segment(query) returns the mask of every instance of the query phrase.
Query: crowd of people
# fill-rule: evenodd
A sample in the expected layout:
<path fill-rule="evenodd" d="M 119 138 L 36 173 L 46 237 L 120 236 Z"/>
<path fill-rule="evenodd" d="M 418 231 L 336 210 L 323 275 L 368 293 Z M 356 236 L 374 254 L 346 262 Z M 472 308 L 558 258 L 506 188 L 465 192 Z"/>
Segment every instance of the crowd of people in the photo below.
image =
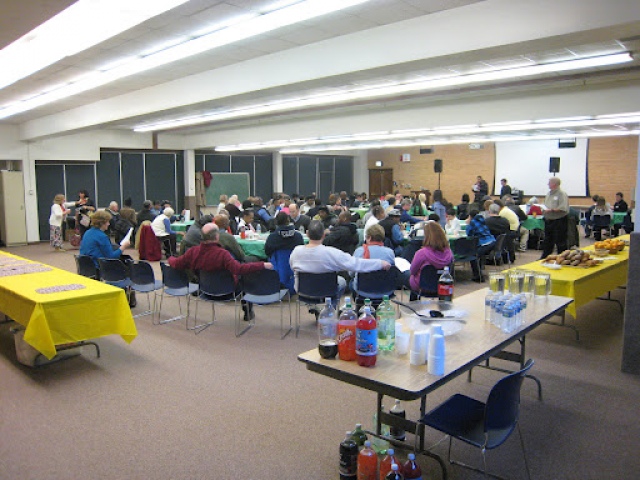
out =
<path fill-rule="evenodd" d="M 364 194 L 333 193 L 325 204 L 314 194 L 301 198 L 297 195 L 275 194 L 266 204 L 260 197 L 250 197 L 241 202 L 237 195 L 222 195 L 215 216 L 203 215 L 194 222 L 183 237 L 179 253 L 176 247 L 176 233 L 171 224 L 180 219 L 169 202 L 145 201 L 137 213 L 128 198 L 121 210 L 115 200 L 105 209 L 97 210 L 87 191 L 81 190 L 75 202 L 67 202 L 64 195 L 56 195 L 51 208 L 51 246 L 62 252 L 62 225 L 75 208 L 75 224 L 81 237 L 80 253 L 92 257 L 96 263 L 98 258 L 125 258 L 123 252 L 134 242 L 135 236 L 126 234 L 147 222 L 158 242 L 165 246 L 165 252 L 171 267 L 195 270 L 229 270 L 236 279 L 241 275 L 265 268 L 277 270 L 282 285 L 296 293 L 298 273 L 339 273 L 335 301 L 348 289 L 357 290 L 359 273 L 393 268 L 399 256 L 410 262 L 410 269 L 396 274 L 396 288 L 418 289 L 422 269 L 427 265 L 440 269 L 452 263 L 453 257 L 447 236 L 459 233 L 466 222 L 466 236 L 478 238 L 477 256 L 481 259 L 493 250 L 501 234 L 506 236 L 505 261 L 515 261 L 516 250 L 526 251 L 529 231 L 520 227 L 529 215 L 544 215 L 544 230 L 541 259 L 556 249 L 561 252 L 578 241 L 572 233 L 576 223 L 559 178 L 551 177 L 548 183 L 549 190 L 542 204 L 534 196 L 522 208 L 514 202 L 506 179 L 501 180 L 501 198 L 491 199 L 486 181 L 479 176 L 473 187 L 474 203 L 466 192 L 457 206 L 447 201 L 441 190 L 434 190 L 432 205 L 427 205 L 424 193 L 408 199 L 398 192 L 371 199 Z M 587 237 L 593 232 L 599 239 L 600 229 L 593 230 L 594 220 L 600 216 L 629 210 L 622 193 L 618 191 L 613 208 L 600 196 L 593 196 L 594 204 L 587 212 L 585 230 Z M 254 235 L 260 231 L 269 233 L 265 245 L 266 262 L 245 254 L 236 239 L 236 235 Z M 474 281 L 483 282 L 483 261 L 471 263 Z M 254 316 L 250 305 L 243 305 L 246 321 Z M 362 220 L 359 212 L 351 212 L 351 208 L 368 209 Z M 363 228 L 364 244 L 360 245 L 358 226 Z M 303 233 L 308 236 L 308 244 L 304 244 Z"/>

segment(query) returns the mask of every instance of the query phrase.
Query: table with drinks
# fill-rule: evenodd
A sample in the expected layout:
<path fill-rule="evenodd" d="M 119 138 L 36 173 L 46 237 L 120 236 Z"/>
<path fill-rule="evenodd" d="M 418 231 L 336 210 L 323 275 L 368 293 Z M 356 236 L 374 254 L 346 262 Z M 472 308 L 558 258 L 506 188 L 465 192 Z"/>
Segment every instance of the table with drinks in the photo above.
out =
<path fill-rule="evenodd" d="M 378 324 L 366 310 L 356 322 L 354 314 L 343 320 L 343 315 L 351 310 L 346 304 L 336 327 L 336 340 L 339 358 L 324 358 L 319 348 L 299 354 L 298 358 L 310 371 L 375 392 L 377 396 L 376 423 L 372 435 L 412 449 L 414 444 L 403 443 L 397 436 L 393 437 L 382 435 L 382 424 L 418 435 L 420 452 L 439 461 L 446 479 L 446 467 L 439 456 L 424 449 L 424 431 L 417 422 L 383 411 L 383 398 L 387 396 L 403 401 L 420 400 L 420 419 L 426 412 L 426 396 L 450 381 L 493 357 L 503 358 L 523 365 L 525 361 L 525 336 L 532 330 L 555 315 L 561 314 L 572 302 L 571 298 L 552 295 L 513 294 L 509 300 L 513 306 L 506 308 L 506 315 L 497 315 L 486 300 L 491 297 L 491 292 L 480 290 L 445 302 L 431 299 L 420 300 L 426 307 L 441 311 L 448 310 L 464 313 L 461 318 L 441 318 L 425 319 L 412 315 L 402 306 L 403 316 L 397 323 L 395 308 L 392 314 L 385 306 Z M 505 352 L 505 348 L 517 342 L 520 346 L 520 353 Z M 448 335 L 442 335 L 441 330 L 447 331 L 447 322 L 456 322 L 461 328 L 450 329 Z M 324 325 L 319 319 L 320 342 Z M 394 322 L 391 328 L 387 316 Z M 381 346 L 377 343 L 382 335 Z"/>
<path fill-rule="evenodd" d="M 265 252 L 265 246 L 269 233 L 252 233 L 247 232 L 244 239 L 241 235 L 235 235 L 236 241 L 246 255 L 250 255 L 264 261 L 269 260 Z M 306 244 L 310 241 L 307 236 L 303 234 L 304 243 Z"/>
<path fill-rule="evenodd" d="M 577 318 L 577 309 L 627 283 L 629 248 L 625 248 L 624 250 L 604 257 L 603 262 L 599 265 L 589 267 L 562 265 L 564 266 L 556 266 L 552 269 L 541 261 L 534 262 L 520 266 L 516 270 L 527 272 L 540 278 L 549 276 L 550 282 L 550 293 L 572 298 L 574 302 L 565 310 L 575 318 Z M 594 247 L 590 246 L 580 250 L 593 253 Z M 624 235 L 617 238 L 628 242 L 630 235 Z M 564 316 L 561 325 L 570 327 L 578 333 L 577 329 L 572 326 L 564 325 Z"/>

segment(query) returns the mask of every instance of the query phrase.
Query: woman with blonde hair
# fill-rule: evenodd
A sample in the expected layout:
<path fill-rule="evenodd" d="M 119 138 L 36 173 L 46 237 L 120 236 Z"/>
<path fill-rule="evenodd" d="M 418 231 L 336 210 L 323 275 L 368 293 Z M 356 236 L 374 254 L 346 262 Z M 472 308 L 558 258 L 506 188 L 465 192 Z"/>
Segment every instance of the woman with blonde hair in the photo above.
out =
<path fill-rule="evenodd" d="M 426 265 L 432 265 L 437 269 L 441 269 L 450 264 L 453 260 L 453 255 L 445 232 L 438 222 L 429 221 L 424 223 L 424 237 L 423 246 L 415 255 L 411 263 L 409 283 L 411 290 L 416 291 L 420 291 L 420 278 L 422 270 Z"/>
<path fill-rule="evenodd" d="M 66 207 L 65 196 L 62 194 L 57 194 L 54 198 L 51 208 L 51 212 L 49 220 L 50 230 L 50 243 L 56 252 L 64 252 L 65 250 L 62 246 L 63 242 L 62 225 L 70 211 Z"/>

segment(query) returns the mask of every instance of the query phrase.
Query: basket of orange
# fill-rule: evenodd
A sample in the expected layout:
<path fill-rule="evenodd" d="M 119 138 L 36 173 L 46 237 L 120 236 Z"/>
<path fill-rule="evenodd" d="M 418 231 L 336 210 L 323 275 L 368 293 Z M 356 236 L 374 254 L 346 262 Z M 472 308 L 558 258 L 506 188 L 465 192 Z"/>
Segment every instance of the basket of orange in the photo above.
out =
<path fill-rule="evenodd" d="M 610 254 L 616 254 L 624 249 L 625 245 L 624 241 L 616 239 L 605 239 L 607 240 L 596 242 L 594 244 L 594 248 L 596 252 L 601 252 L 606 251 Z"/>

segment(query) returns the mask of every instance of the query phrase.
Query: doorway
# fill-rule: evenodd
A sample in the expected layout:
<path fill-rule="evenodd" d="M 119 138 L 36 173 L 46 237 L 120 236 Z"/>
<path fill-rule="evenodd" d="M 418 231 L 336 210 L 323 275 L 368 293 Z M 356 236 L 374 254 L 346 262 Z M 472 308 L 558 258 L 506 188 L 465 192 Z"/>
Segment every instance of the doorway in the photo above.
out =
<path fill-rule="evenodd" d="M 376 198 L 386 193 L 393 193 L 393 169 L 369 169 L 369 187 L 370 191 L 369 194 L 370 198 Z"/>

